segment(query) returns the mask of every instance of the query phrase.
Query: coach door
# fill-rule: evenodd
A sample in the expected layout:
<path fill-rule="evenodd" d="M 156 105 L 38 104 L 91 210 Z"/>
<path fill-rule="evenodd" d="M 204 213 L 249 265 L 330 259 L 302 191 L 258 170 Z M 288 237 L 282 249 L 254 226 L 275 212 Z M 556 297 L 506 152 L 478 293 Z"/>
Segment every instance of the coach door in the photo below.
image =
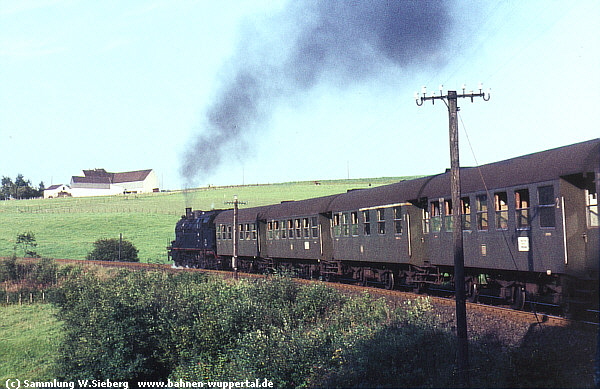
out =
<path fill-rule="evenodd" d="M 586 199 L 586 218 L 587 230 L 584 235 L 584 241 L 586 245 L 586 252 L 587 266 L 590 270 L 597 271 L 598 267 L 598 259 L 600 256 L 600 223 L 599 214 L 600 206 L 598 200 L 598 194 L 600 187 L 600 173 L 595 173 L 595 183 L 590 183 L 585 191 Z"/>
<path fill-rule="evenodd" d="M 407 233 L 407 246 L 405 249 L 407 254 L 408 262 L 415 265 L 423 265 L 425 258 L 425 252 L 422 223 L 424 210 L 414 205 L 403 206 L 403 215 L 405 226 Z"/>
<path fill-rule="evenodd" d="M 320 251 L 321 256 L 320 259 L 325 260 L 331 260 L 333 257 L 333 243 L 331 233 L 331 220 L 332 216 L 330 212 L 329 214 L 318 214 L 318 230 L 317 232 L 319 237 Z"/>

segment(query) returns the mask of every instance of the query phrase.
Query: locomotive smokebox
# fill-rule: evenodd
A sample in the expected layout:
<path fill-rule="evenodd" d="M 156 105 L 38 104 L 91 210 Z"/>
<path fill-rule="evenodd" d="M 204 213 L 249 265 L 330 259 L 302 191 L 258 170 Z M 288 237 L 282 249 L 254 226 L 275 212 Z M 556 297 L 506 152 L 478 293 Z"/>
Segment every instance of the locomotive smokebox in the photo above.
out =
<path fill-rule="evenodd" d="M 191 207 L 187 207 L 185 210 L 185 215 L 187 219 L 189 219 L 193 218 L 193 214 L 192 209 Z"/>

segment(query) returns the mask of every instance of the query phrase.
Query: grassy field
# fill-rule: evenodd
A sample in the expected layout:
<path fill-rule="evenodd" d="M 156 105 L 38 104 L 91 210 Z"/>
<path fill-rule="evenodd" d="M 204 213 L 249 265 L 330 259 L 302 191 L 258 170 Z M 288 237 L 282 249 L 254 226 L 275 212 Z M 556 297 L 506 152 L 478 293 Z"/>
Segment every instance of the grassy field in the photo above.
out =
<path fill-rule="evenodd" d="M 35 234 L 37 245 L 36 251 L 40 256 L 52 258 L 83 259 L 92 249 L 92 243 L 101 238 L 118 238 L 121 233 L 124 239 L 131 241 L 139 250 L 139 257 L 142 262 L 162 263 L 167 261 L 166 247 L 174 237 L 174 226 L 186 207 L 201 209 L 227 208 L 226 201 L 231 201 L 235 194 L 250 207 L 278 203 L 285 200 L 298 200 L 345 192 L 350 189 L 364 188 L 396 182 L 401 178 L 377 178 L 369 179 L 340 180 L 313 182 L 296 182 L 279 184 L 204 188 L 192 190 L 140 195 L 8 201 L 0 201 L 0 256 L 11 256 L 15 251 L 15 242 L 17 234 L 30 231 Z M 23 256 L 22 252 L 16 251 L 17 256 Z"/>
<path fill-rule="evenodd" d="M 7 379 L 13 379 L 17 378 L 21 380 L 30 379 L 40 380 L 53 379 L 52 367 L 57 348 L 60 344 L 61 324 L 55 317 L 56 308 L 49 304 L 35 304 L 33 305 L 22 305 L 0 306 L 0 349 L 0 381 L 3 386 Z"/>

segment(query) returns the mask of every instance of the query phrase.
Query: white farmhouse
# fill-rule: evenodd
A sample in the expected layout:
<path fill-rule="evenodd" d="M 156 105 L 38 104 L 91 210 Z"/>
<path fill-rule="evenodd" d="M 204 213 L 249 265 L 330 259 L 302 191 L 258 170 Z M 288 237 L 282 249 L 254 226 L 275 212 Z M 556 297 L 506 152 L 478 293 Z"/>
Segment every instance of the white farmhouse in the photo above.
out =
<path fill-rule="evenodd" d="M 94 169 L 92 170 L 83 170 L 83 176 L 73 176 L 70 185 L 53 185 L 44 192 L 44 197 L 48 198 L 66 196 L 79 197 L 112 195 L 121 194 L 158 192 L 159 188 L 158 179 L 153 169 L 136 171 L 115 173 L 108 172 L 104 169 Z"/>
<path fill-rule="evenodd" d="M 57 185 L 53 185 L 49 187 L 44 190 L 44 198 L 50 198 L 67 197 L 71 197 L 70 191 L 70 187 L 67 185 L 63 184 L 59 184 Z"/>

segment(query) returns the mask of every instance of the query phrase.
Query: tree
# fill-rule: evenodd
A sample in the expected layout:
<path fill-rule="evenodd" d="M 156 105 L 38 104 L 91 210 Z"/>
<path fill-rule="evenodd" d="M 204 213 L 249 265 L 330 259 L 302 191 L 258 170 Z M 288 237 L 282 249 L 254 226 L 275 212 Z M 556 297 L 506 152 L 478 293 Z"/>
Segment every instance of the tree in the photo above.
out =
<path fill-rule="evenodd" d="M 16 238 L 15 251 L 20 248 L 23 251 L 24 257 L 31 257 L 35 258 L 40 257 L 34 249 L 37 245 L 35 236 L 33 232 L 29 231 L 30 232 L 26 232 L 18 234 Z"/>
<path fill-rule="evenodd" d="M 0 194 L 0 195 L 3 201 L 4 200 L 10 199 L 14 185 L 14 184 L 11 178 L 3 176 L 1 182 L 2 187 L 1 185 Z"/>
<path fill-rule="evenodd" d="M 112 238 L 110 239 L 100 239 L 93 243 L 94 249 L 87 256 L 88 260 L 120 261 L 139 262 L 138 254 L 139 250 L 130 242 L 126 240 Z"/>
<path fill-rule="evenodd" d="M 38 186 L 37 195 L 37 197 L 42 197 L 44 193 L 45 187 L 45 185 L 43 181 L 41 181 Z"/>
<path fill-rule="evenodd" d="M 33 187 L 30 180 L 26 180 L 22 174 L 18 174 L 14 181 L 8 177 L 2 177 L 0 192 L 0 200 L 17 199 L 26 199 L 42 197 L 45 186 L 41 181 L 37 189 Z"/>

